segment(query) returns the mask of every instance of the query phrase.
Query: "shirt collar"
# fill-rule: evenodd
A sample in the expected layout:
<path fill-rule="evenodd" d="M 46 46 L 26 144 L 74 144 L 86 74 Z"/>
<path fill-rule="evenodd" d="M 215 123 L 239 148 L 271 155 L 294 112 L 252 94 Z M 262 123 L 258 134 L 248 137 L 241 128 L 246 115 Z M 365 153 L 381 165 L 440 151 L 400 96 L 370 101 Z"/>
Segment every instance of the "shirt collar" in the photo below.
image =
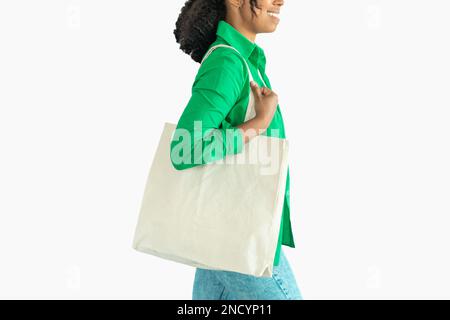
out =
<path fill-rule="evenodd" d="M 224 40 L 230 45 L 239 51 L 246 59 L 250 61 L 259 68 L 259 67 L 264 71 L 266 62 L 265 54 L 263 49 L 255 43 L 248 39 L 230 24 L 224 20 L 220 20 L 217 28 L 216 35 Z"/>

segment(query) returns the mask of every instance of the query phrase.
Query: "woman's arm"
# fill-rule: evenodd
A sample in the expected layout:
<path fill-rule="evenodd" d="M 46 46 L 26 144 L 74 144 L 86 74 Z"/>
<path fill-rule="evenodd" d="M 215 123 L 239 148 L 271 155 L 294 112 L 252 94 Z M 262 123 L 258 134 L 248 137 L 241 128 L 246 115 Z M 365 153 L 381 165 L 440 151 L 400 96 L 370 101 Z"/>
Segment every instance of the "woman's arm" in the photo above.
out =
<path fill-rule="evenodd" d="M 236 127 L 242 130 L 243 140 L 243 144 L 247 143 L 254 137 L 265 131 L 267 128 L 267 121 L 266 121 L 260 117 L 255 116 L 257 117 L 252 118 Z"/>
<path fill-rule="evenodd" d="M 222 159 L 229 154 L 236 154 L 242 151 L 243 145 L 248 137 L 242 129 L 237 127 L 219 129 L 220 125 L 241 95 L 241 91 L 248 78 L 246 67 L 238 54 L 227 48 L 216 48 L 200 67 L 192 88 L 192 95 L 179 120 L 171 144 L 171 160 L 175 169 L 181 170 Z M 257 122 L 253 121 L 249 124 Z"/>

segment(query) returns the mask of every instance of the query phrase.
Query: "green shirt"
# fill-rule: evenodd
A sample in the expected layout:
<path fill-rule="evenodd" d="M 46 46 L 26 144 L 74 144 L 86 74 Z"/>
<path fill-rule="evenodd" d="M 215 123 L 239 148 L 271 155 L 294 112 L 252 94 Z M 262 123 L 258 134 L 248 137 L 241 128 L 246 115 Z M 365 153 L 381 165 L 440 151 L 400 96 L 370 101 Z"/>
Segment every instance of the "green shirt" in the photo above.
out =
<path fill-rule="evenodd" d="M 243 147 L 243 138 L 242 131 L 235 127 L 244 122 L 250 91 L 249 78 L 247 68 L 241 56 L 245 58 L 255 81 L 261 87 L 265 84 L 271 89 L 270 81 L 265 73 L 266 59 L 263 49 L 249 40 L 231 25 L 224 20 L 220 20 L 217 29 L 215 42 L 211 44 L 209 48 L 218 44 L 232 45 L 239 53 L 230 48 L 218 47 L 201 64 L 192 86 L 192 95 L 179 120 L 176 129 L 180 128 L 187 129 L 192 136 L 191 149 L 188 154 L 182 154 L 187 163 L 171 161 L 176 170 L 182 170 L 224 158 L 227 154 L 236 154 L 241 152 Z M 277 248 L 273 265 L 278 265 L 281 247 L 282 244 L 295 248 L 290 218 L 289 187 L 289 167 L 288 167 L 285 196 Z M 271 129 L 278 129 L 280 138 L 285 138 L 285 131 L 281 111 L 278 105 L 271 123 L 263 135 L 272 136 Z M 198 159 L 195 149 L 201 146 L 204 151 L 213 143 L 219 143 L 224 148 L 219 152 L 209 152 L 207 160 L 201 153 Z M 194 121 L 201 121 L 202 135 L 206 132 L 215 132 L 207 139 L 203 136 L 194 133 Z M 175 135 L 171 144 L 171 152 L 179 141 Z"/>

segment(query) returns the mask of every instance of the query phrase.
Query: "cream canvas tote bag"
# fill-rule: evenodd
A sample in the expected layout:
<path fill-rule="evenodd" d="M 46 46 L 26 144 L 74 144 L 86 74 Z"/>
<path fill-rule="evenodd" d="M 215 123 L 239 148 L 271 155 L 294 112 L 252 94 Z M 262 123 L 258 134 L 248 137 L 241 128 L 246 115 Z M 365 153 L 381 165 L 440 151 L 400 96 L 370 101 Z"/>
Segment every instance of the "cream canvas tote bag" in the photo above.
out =
<path fill-rule="evenodd" d="M 176 124 L 166 122 L 148 175 L 132 246 L 138 251 L 165 259 L 195 267 L 207 269 L 232 271 L 259 277 L 271 277 L 280 228 L 286 182 L 288 162 L 288 139 L 257 135 L 244 145 L 241 154 L 227 155 L 224 159 L 182 170 L 176 170 L 171 163 L 170 150 L 171 141 L 176 128 Z M 254 98 L 251 90 L 245 121 L 254 117 Z M 220 46 L 232 47 L 224 45 L 218 45 L 211 48 L 204 57 L 202 63 L 214 49 Z M 253 79 L 247 64 L 251 81 Z"/>

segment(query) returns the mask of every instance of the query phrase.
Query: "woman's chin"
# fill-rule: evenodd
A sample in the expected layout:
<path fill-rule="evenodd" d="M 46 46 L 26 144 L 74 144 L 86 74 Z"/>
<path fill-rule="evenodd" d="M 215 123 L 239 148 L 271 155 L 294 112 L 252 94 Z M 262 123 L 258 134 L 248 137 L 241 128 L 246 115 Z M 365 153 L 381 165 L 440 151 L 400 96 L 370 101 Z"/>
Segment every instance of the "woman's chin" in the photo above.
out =
<path fill-rule="evenodd" d="M 277 28 L 279 23 L 279 19 L 273 19 L 271 18 L 268 22 L 267 20 L 261 25 L 260 26 L 259 31 L 256 33 L 270 33 L 275 32 Z"/>
<path fill-rule="evenodd" d="M 277 24 L 269 26 L 268 27 L 266 33 L 270 33 L 275 32 L 277 28 Z"/>
<path fill-rule="evenodd" d="M 276 21 L 272 21 L 272 22 L 268 24 L 268 29 L 271 30 L 267 32 L 274 32 L 277 28 L 279 23 L 279 19 Z"/>

